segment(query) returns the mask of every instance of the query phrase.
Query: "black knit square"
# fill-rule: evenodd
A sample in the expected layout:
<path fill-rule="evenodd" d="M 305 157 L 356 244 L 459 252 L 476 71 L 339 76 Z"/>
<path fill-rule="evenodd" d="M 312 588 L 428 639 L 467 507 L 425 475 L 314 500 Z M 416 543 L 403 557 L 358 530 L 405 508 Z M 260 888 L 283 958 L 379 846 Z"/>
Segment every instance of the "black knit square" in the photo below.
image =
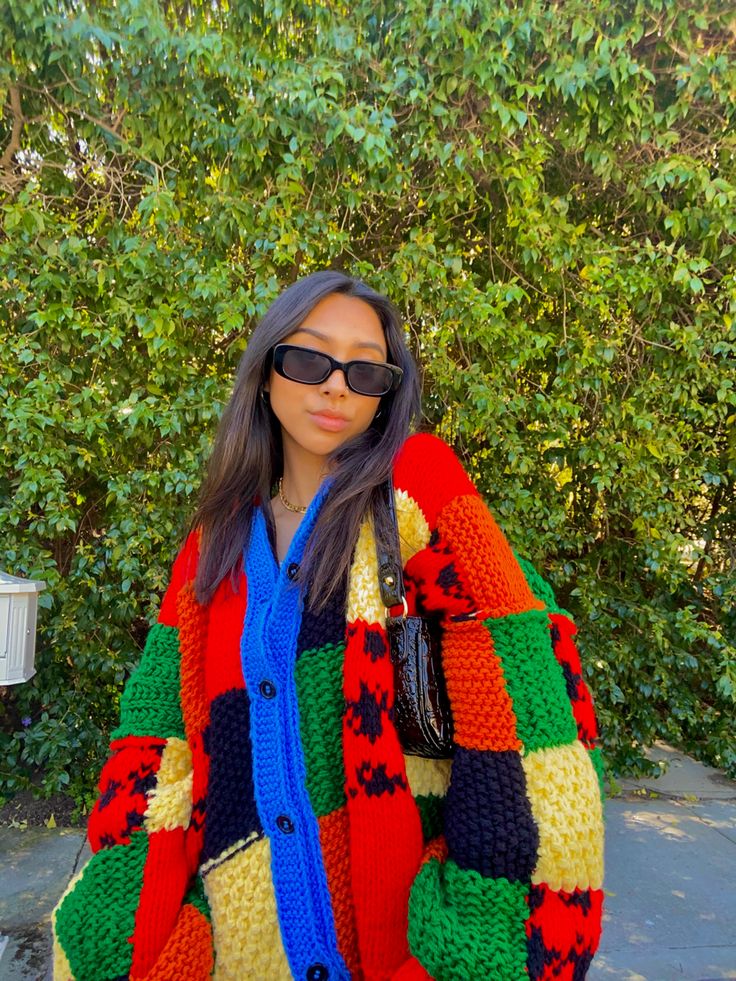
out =
<path fill-rule="evenodd" d="M 219 855 L 222 851 L 240 840 L 248 838 L 254 832 L 262 836 L 262 827 L 256 810 L 252 770 L 252 751 L 250 737 L 250 715 L 248 695 L 244 689 L 233 689 L 216 697 L 211 704 L 211 720 L 206 735 L 206 747 L 210 757 L 208 791 L 202 859 L 203 863 Z"/>
<path fill-rule="evenodd" d="M 511 881 L 530 881 L 532 872 L 537 863 L 538 845 L 538 832 L 526 793 L 526 781 L 519 754 L 514 751 L 478 751 L 457 747 L 453 762 L 451 782 L 447 795 L 445 811 L 445 833 L 450 856 L 461 868 L 475 870 L 485 877 L 503 877 Z"/>
<path fill-rule="evenodd" d="M 345 640 L 345 632 L 347 593 L 347 581 L 345 580 L 323 610 L 317 613 L 313 612 L 306 603 L 303 609 L 300 628 L 297 641 L 297 658 L 305 651 L 324 647 L 328 645 L 337 645 Z"/>

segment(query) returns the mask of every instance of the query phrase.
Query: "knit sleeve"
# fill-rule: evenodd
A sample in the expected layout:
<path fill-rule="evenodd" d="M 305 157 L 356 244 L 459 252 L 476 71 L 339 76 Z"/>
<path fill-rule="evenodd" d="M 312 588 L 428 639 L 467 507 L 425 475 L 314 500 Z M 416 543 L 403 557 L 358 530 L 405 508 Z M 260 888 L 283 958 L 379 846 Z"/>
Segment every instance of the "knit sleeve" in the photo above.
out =
<path fill-rule="evenodd" d="M 196 567 L 197 537 L 191 534 L 174 563 L 171 579 L 156 622 L 149 631 L 140 664 L 127 683 L 122 696 L 119 723 L 111 735 L 110 754 L 98 782 L 99 795 L 89 818 L 88 837 L 93 855 L 68 888 L 53 914 L 55 981 L 81 978 L 103 981 L 125 977 L 162 981 L 184 976 L 202 980 L 212 973 L 212 944 L 207 905 L 194 866 L 191 844 L 187 840 L 192 820 L 192 762 L 181 708 L 178 596 Z"/>
<path fill-rule="evenodd" d="M 443 812 L 410 893 L 409 944 L 413 956 L 436 981 L 486 977 L 507 981 L 529 976 L 534 979 L 583 979 L 599 942 L 602 900 L 603 846 L 602 798 L 594 749 L 595 721 L 572 638 L 576 627 L 564 613 L 550 610 L 540 587 L 536 596 L 521 564 L 452 450 L 434 435 L 416 435 L 407 441 L 395 465 L 399 507 L 415 508 L 414 529 L 423 520 L 425 544 L 406 561 L 405 576 L 410 607 L 440 618 L 443 628 L 443 665 L 455 728 L 455 747 Z M 419 977 L 407 968 L 401 978 Z"/>

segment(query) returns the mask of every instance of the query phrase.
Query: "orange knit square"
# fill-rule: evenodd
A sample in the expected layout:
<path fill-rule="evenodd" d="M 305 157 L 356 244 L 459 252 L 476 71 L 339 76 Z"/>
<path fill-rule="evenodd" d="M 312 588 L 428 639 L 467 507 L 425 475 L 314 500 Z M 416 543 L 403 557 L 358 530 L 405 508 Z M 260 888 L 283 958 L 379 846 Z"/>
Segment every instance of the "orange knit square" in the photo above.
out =
<path fill-rule="evenodd" d="M 357 932 L 352 897 L 349 856 L 349 826 L 346 808 L 342 807 L 326 815 L 318 818 L 320 841 L 329 890 L 331 895 L 339 950 L 352 977 L 360 977 Z"/>
<path fill-rule="evenodd" d="M 544 608 L 544 603 L 534 597 L 506 538 L 481 498 L 474 495 L 463 495 L 455 498 L 444 507 L 438 517 L 438 531 L 452 545 L 462 579 L 468 583 L 470 591 L 485 616 L 501 617 L 509 614 Z"/>
<path fill-rule="evenodd" d="M 205 916 L 190 904 L 185 904 L 179 913 L 176 924 L 153 969 L 145 975 L 146 981 L 181 981 L 184 977 L 190 981 L 205 981 L 210 978 L 214 964 L 211 928 Z M 136 976 L 131 973 L 131 981 L 137 981 Z"/>
<path fill-rule="evenodd" d="M 197 529 L 189 534 L 184 544 L 180 550 L 173 565 L 169 583 L 159 611 L 158 622 L 173 627 L 178 626 L 177 609 L 177 600 L 179 593 L 186 582 L 194 579 L 198 563 L 201 535 L 201 531 Z"/>
<path fill-rule="evenodd" d="M 448 857 L 448 847 L 444 835 L 440 835 L 429 841 L 422 856 L 421 863 L 422 865 L 431 860 L 437 860 L 440 864 L 444 864 Z"/>
<path fill-rule="evenodd" d="M 179 641 L 181 656 L 181 706 L 187 737 L 190 741 L 195 734 L 204 730 L 209 722 L 209 707 L 205 696 L 203 680 L 205 675 L 204 668 L 207 638 L 208 615 L 207 610 L 198 603 L 195 597 L 193 583 L 189 582 L 180 591 L 177 601 L 177 609 L 179 620 Z"/>
<path fill-rule="evenodd" d="M 443 640 L 443 665 L 455 726 L 454 738 L 457 745 L 470 749 L 499 751 L 518 750 L 521 745 L 516 732 L 516 719 L 505 683 L 500 660 L 494 651 L 491 634 L 481 621 L 466 621 L 453 624 L 445 629 Z"/>

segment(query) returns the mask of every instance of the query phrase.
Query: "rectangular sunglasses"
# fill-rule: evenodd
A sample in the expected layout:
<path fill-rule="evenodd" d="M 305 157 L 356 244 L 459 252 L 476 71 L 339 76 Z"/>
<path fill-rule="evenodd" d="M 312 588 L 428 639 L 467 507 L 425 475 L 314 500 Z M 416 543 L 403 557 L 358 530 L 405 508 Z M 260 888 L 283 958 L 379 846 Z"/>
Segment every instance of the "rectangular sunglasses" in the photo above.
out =
<path fill-rule="evenodd" d="M 399 387 L 403 376 L 403 370 L 392 364 L 367 360 L 353 360 L 343 363 L 320 351 L 291 344 L 277 344 L 273 350 L 273 366 L 275 371 L 283 377 L 296 382 L 313 385 L 322 383 L 337 369 L 342 370 L 349 388 L 354 392 L 365 396 L 378 397 L 385 395 Z"/>

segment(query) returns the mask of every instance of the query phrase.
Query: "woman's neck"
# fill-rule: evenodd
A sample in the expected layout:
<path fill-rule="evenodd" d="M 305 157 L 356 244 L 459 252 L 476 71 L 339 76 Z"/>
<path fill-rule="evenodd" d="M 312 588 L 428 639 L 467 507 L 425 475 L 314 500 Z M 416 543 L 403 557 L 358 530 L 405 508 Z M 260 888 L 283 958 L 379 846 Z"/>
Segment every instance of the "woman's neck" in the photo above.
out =
<path fill-rule="evenodd" d="M 282 487 L 284 496 L 291 505 L 302 507 L 307 507 L 317 492 L 328 471 L 326 458 L 303 454 L 284 453 L 284 469 Z"/>

